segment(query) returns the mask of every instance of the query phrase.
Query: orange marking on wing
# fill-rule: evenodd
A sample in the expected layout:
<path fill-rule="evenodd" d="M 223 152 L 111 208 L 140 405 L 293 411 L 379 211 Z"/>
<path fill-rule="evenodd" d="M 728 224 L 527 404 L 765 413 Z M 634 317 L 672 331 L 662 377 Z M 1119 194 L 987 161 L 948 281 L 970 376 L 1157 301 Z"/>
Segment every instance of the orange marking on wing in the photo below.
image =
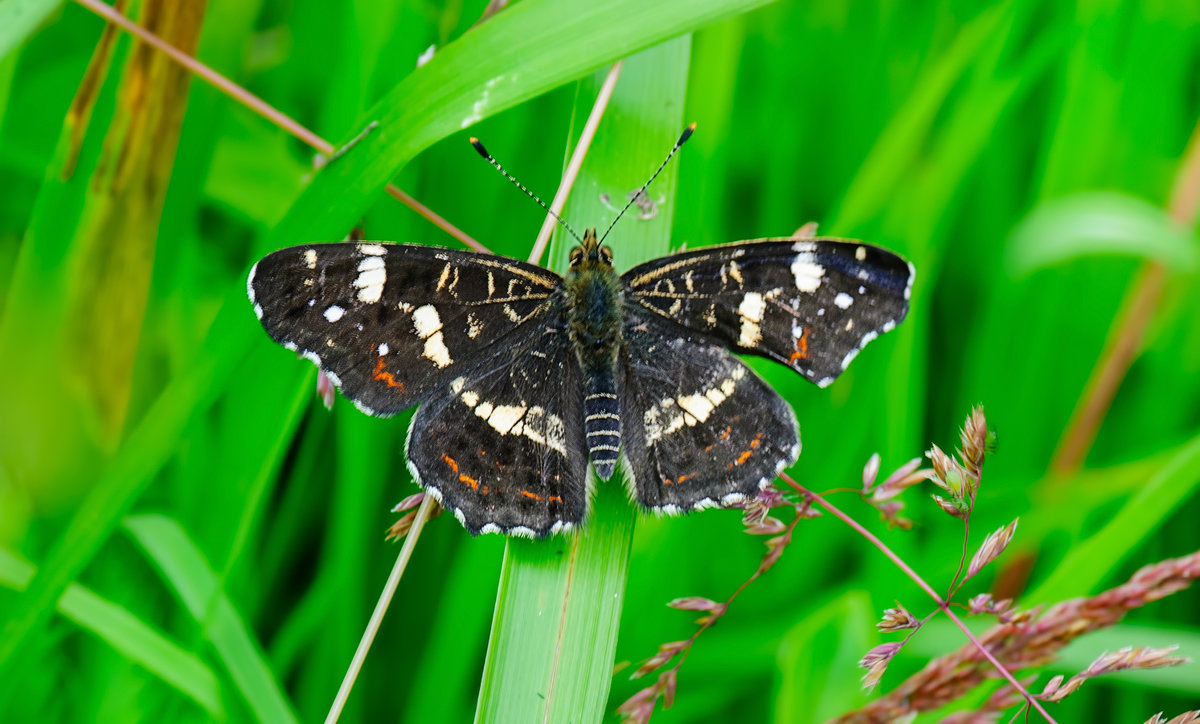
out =
<path fill-rule="evenodd" d="M 560 496 L 553 495 L 548 497 L 548 501 L 553 503 L 557 503 L 561 504 L 563 502 Z"/>
<path fill-rule="evenodd" d="M 470 486 L 473 490 L 479 490 L 479 481 L 465 474 L 460 473 L 458 477 L 460 481 L 465 483 Z M 459 465 L 455 460 L 444 454 L 440 456 L 448 465 L 454 473 L 459 473 Z M 487 493 L 488 490 L 485 486 L 483 493 Z"/>
<path fill-rule="evenodd" d="M 520 494 L 526 497 L 534 499 L 540 501 L 544 499 L 542 497 L 530 491 L 522 490 L 521 489 Z"/>
<path fill-rule="evenodd" d="M 723 440 L 727 439 L 731 433 L 731 427 L 727 426 L 720 434 L 720 439 Z"/>
<path fill-rule="evenodd" d="M 388 387 L 399 387 L 402 394 L 404 390 L 404 383 L 396 381 L 392 373 L 385 370 L 386 363 L 384 357 L 380 355 L 372 375 L 374 379 L 385 382 Z"/>
<path fill-rule="evenodd" d="M 800 360 L 808 359 L 808 338 L 811 328 L 806 328 L 801 337 L 795 342 L 796 351 L 792 353 L 789 358 L 789 364 L 793 364 Z"/>
<path fill-rule="evenodd" d="M 749 449 L 743 450 L 735 461 L 726 466 L 730 469 L 736 465 L 739 466 L 743 464 L 753 455 L 753 451 L 760 447 L 763 437 L 763 433 L 757 433 L 755 437 L 749 442 Z"/>

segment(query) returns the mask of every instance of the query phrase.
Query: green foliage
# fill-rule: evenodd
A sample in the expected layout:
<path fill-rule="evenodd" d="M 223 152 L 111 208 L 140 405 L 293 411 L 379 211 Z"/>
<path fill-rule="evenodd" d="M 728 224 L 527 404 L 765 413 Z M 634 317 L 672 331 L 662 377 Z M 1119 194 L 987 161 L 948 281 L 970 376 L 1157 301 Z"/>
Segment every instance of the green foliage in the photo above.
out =
<path fill-rule="evenodd" d="M 566 214 L 575 227 L 608 224 L 601 192 L 617 200 L 647 177 L 687 121 L 699 129 L 650 194 L 664 203 L 654 220 L 624 219 L 612 235 L 620 268 L 672 248 L 788 234 L 813 219 L 825 234 L 862 238 L 906 253 L 918 269 L 910 319 L 864 352 L 834 387 L 821 392 L 769 362 L 753 364 L 798 410 L 805 450 L 791 474 L 816 490 L 855 486 L 872 451 L 891 470 L 935 442 L 949 448 L 970 405 L 983 403 L 1000 442 L 983 475 L 971 541 L 1021 516 L 1013 547 L 964 592 L 981 593 L 1008 562 L 1023 558 L 1028 605 L 1091 593 L 1121 581 L 1143 564 L 1199 548 L 1200 308 L 1195 229 L 1176 227 L 1166 214 L 1199 109 L 1200 11 L 1194 3 L 1049 5 L 1028 0 L 987 3 L 762 3 L 757 0 L 562 2 L 523 0 L 476 26 L 486 3 L 209 1 L 201 34 L 179 11 L 159 12 L 157 33 L 198 41 L 196 56 L 324 137 L 345 143 L 374 120 L 380 125 L 322 171 L 313 171 L 312 151 L 216 90 L 159 62 L 77 4 L 12 0 L 0 5 L 0 425 L 0 704 L 11 720 L 319 720 L 328 708 L 397 549 L 382 542 L 391 504 L 415 491 L 401 454 L 409 416 L 370 420 L 339 399 L 332 414 L 314 402 L 312 368 L 267 340 L 244 297 L 245 270 L 269 248 L 342 237 L 360 222 L 369 238 L 456 244 L 382 192 L 390 180 L 499 253 L 525 258 L 542 216 L 470 150 L 465 136 L 476 135 L 529 187 L 549 199 L 595 92 L 597 69 L 649 47 L 662 65 L 628 62 Z M 832 519 L 803 520 L 784 555 L 691 650 L 667 721 L 821 721 L 862 701 L 854 661 L 878 640 L 870 625 L 897 598 L 919 616 L 931 605 L 879 552 Z M 503 718 L 511 682 L 540 690 L 548 665 L 520 632 L 558 627 L 565 608 L 552 548 L 470 536 L 445 516 L 427 527 L 345 713 L 345 720 L 459 721 Z M 588 554 L 595 588 L 574 589 L 552 721 L 577 702 L 593 721 L 645 685 L 626 676 L 663 643 L 690 636 L 693 616 L 664 606 L 679 596 L 725 599 L 759 564 L 762 540 L 742 535 L 738 512 L 712 511 L 680 519 L 636 518 L 613 489 L 600 496 L 613 530 Z M 1168 265 L 1159 305 L 1082 470 L 1063 476 L 1046 472 L 1146 259 Z M 1064 721 L 1140 720 L 1195 703 L 1195 668 L 1093 681 L 1053 711 Z M 950 582 L 962 547 L 961 528 L 914 490 L 907 495 L 914 532 L 889 531 L 850 496 L 833 496 L 936 586 Z M 1183 643 L 1181 654 L 1200 657 L 1200 595 L 1190 590 L 1139 611 L 1127 625 L 1103 632 L 1102 647 Z M 933 624 L 888 669 L 881 690 L 963 640 L 958 631 Z M 1078 672 L 1099 649 L 1071 648 L 1056 673 Z M 546 264 L 560 266 L 566 246 L 558 239 Z M 182 4 L 142 0 L 130 13 Z M 548 599 L 541 624 L 530 600 Z"/>

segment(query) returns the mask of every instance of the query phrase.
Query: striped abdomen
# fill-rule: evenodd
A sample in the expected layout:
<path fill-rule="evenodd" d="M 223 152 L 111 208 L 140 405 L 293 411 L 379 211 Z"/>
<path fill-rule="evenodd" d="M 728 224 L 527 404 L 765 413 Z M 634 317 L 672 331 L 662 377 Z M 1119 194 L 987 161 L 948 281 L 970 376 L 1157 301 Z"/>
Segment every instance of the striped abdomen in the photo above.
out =
<path fill-rule="evenodd" d="M 612 373 L 602 375 L 591 376 L 587 381 L 584 406 L 586 440 L 592 465 L 601 479 L 608 479 L 612 475 L 617 461 L 621 437 L 621 426 L 619 416 L 618 396 Z"/>

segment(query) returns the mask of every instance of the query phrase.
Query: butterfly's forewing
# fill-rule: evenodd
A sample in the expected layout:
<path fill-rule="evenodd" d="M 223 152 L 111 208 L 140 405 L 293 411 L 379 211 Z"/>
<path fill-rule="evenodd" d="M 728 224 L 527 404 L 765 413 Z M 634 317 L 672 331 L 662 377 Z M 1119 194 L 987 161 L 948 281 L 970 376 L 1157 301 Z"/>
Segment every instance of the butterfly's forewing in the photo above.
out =
<path fill-rule="evenodd" d="M 639 503 L 649 508 L 666 512 L 679 512 L 736 502 L 752 497 L 800 454 L 797 425 L 793 410 L 768 384 L 723 347 L 698 339 L 654 314 L 627 310 L 624 328 L 622 415 L 624 452 Z"/>
<path fill-rule="evenodd" d="M 628 271 L 622 277 L 627 286 L 627 302 L 703 334 L 739 352 L 762 355 L 788 365 L 822 387 L 831 383 L 867 343 L 896 326 L 907 314 L 913 271 L 911 265 L 893 252 L 857 242 L 828 239 L 789 239 L 754 241 L 700 249 L 651 260 Z"/>
<path fill-rule="evenodd" d="M 553 296 L 561 290 L 561 277 L 538 267 L 502 257 L 421 246 L 374 243 L 307 244 L 277 251 L 262 259 L 250 273 L 247 289 L 261 323 L 274 340 L 314 361 L 355 404 L 370 414 L 385 416 L 400 412 L 513 343 L 512 335 L 538 334 Z"/>
<path fill-rule="evenodd" d="M 587 505 L 586 478 L 588 462 L 583 430 L 583 385 L 568 340 L 558 297 L 544 318 L 546 326 L 526 344 L 509 346 L 467 376 L 454 379 L 419 408 L 412 423 L 407 449 L 410 467 L 421 484 L 451 510 L 471 533 L 499 532 L 537 537 L 569 528 L 583 520 Z"/>

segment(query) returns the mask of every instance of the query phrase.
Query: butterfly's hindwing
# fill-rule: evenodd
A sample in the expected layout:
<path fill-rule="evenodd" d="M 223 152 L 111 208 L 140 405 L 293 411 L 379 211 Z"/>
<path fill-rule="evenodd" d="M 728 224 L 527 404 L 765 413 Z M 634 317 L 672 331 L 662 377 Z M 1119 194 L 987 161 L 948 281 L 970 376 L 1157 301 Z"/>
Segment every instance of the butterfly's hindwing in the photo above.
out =
<path fill-rule="evenodd" d="M 262 324 L 274 340 L 314 361 L 353 402 L 368 413 L 383 416 L 395 414 L 420 401 L 431 391 L 468 372 L 467 367 L 482 363 L 497 350 L 514 344 L 509 335 L 518 329 L 536 331 L 555 294 L 561 294 L 561 278 L 539 267 L 500 257 L 424 246 L 377 243 L 306 244 L 274 252 L 261 260 L 249 274 L 248 290 Z"/>
<path fill-rule="evenodd" d="M 624 452 L 637 500 L 647 508 L 671 513 L 734 503 L 752 497 L 799 455 L 798 429 L 793 410 L 770 386 L 726 349 L 689 334 L 651 313 L 627 309 L 625 325 L 624 384 L 621 402 Z"/>
<path fill-rule="evenodd" d="M 627 301 L 744 353 L 757 354 L 782 362 L 824 388 L 832 382 L 866 344 L 902 321 L 907 312 L 913 269 L 903 258 L 886 250 L 857 242 L 828 239 L 790 239 L 755 241 L 705 248 L 651 260 L 624 273 Z"/>
<path fill-rule="evenodd" d="M 498 532 L 538 537 L 570 528 L 584 520 L 587 502 L 586 479 L 588 461 L 583 431 L 583 382 L 569 346 L 559 304 L 545 315 L 548 322 L 541 335 L 522 347 L 508 347 L 487 365 L 462 378 L 456 378 L 423 403 L 412 420 L 406 453 L 413 476 L 455 514 L 471 533 Z"/>

